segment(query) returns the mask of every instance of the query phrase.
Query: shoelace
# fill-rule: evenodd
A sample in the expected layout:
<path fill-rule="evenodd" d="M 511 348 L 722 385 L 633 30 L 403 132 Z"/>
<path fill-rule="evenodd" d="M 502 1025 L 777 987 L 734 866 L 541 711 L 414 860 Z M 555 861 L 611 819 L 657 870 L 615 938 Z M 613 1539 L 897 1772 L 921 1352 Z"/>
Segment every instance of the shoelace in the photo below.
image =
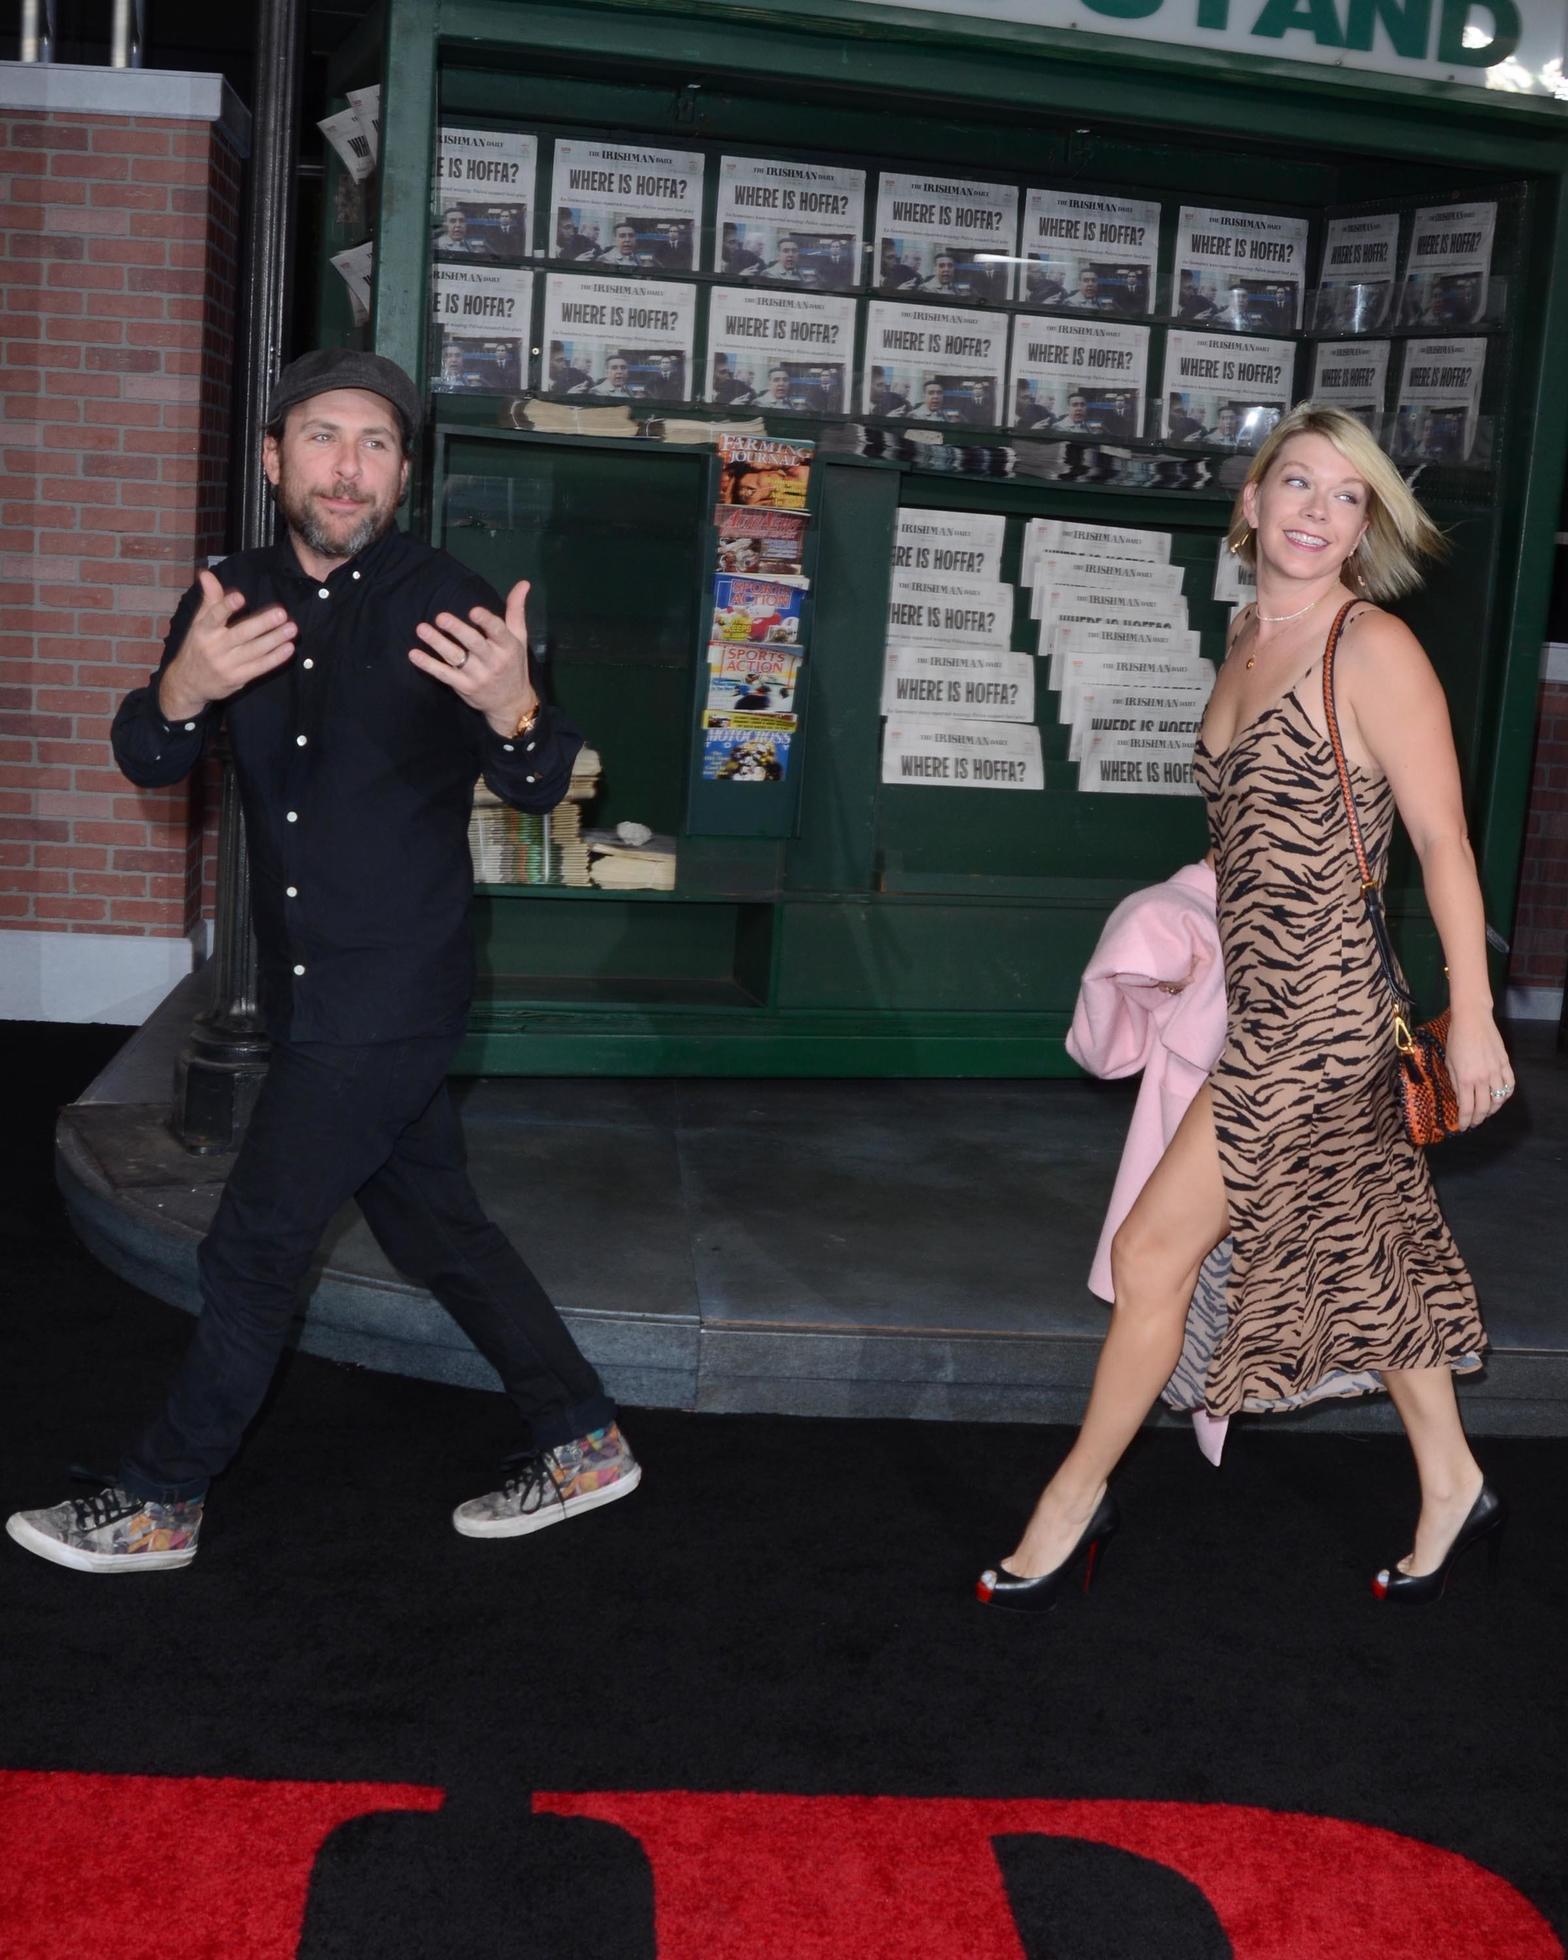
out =
<path fill-rule="evenodd" d="M 141 1502 L 119 1487 L 111 1485 L 101 1490 L 91 1497 L 71 1499 L 79 1528 L 85 1530 L 96 1529 L 129 1515 L 141 1508 Z"/>
<path fill-rule="evenodd" d="M 519 1451 L 505 1460 L 504 1495 L 519 1497 L 519 1510 L 526 1512 L 539 1508 L 547 1495 L 552 1495 L 565 1507 L 559 1484 L 554 1475 L 548 1450 Z"/>

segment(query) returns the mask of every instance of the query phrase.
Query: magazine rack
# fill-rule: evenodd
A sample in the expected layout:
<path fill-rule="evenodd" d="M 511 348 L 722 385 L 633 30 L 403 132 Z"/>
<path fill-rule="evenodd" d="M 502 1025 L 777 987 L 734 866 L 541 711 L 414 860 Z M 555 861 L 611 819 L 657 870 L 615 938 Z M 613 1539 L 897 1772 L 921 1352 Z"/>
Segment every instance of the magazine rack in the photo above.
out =
<path fill-rule="evenodd" d="M 860 417 L 771 419 L 770 432 L 817 437 L 809 708 L 781 796 L 707 798 L 692 761 L 704 583 L 711 561 L 711 451 L 699 445 L 514 432 L 504 399 L 437 394 L 417 465 L 413 522 L 497 583 L 538 575 L 550 685 L 606 758 L 596 825 L 633 817 L 679 837 L 678 887 L 671 894 L 485 886 L 475 901 L 483 979 L 461 1068 L 499 1072 L 1051 1075 L 1071 1071 L 1062 1044 L 1082 967 L 1111 904 L 1205 849 L 1197 799 L 1082 794 L 1062 731 L 1042 705 L 1043 794 L 882 785 L 879 757 L 883 644 L 894 530 L 900 508 L 998 512 L 1008 518 L 1002 576 L 1015 578 L 1024 522 L 1043 515 L 1168 529 L 1204 654 L 1219 656 L 1228 612 L 1208 596 L 1242 458 L 1228 457 L 1191 488 L 1156 488 L 931 469 L 861 453 Z M 1499 204 L 1483 398 L 1488 444 L 1474 465 L 1425 469 L 1419 486 L 1453 551 L 1404 614 L 1429 648 L 1449 691 L 1490 917 L 1511 917 L 1568 417 L 1568 396 L 1548 385 L 1546 348 L 1568 336 L 1568 290 L 1550 269 L 1568 260 L 1561 105 L 1001 24 L 809 0 L 759 10 L 741 0 L 552 0 L 398 0 L 338 56 L 334 86 L 383 85 L 380 169 L 367 198 L 328 165 L 319 318 L 325 340 L 362 339 L 428 380 L 431 162 L 438 121 L 723 153 L 793 156 L 1028 183 L 1068 183 L 1178 203 L 1248 206 L 1306 217 L 1316 253 L 1329 214 L 1485 197 Z M 1435 976 L 1435 943 L 1408 852 L 1391 866 L 1390 903 L 1418 991 Z M 370 229 L 376 242 L 373 322 L 357 329 L 327 259 Z M 1298 395 L 1310 381 L 1314 296 L 1309 282 L 1295 374 Z M 1168 243 L 1156 291 L 1170 303 Z"/>

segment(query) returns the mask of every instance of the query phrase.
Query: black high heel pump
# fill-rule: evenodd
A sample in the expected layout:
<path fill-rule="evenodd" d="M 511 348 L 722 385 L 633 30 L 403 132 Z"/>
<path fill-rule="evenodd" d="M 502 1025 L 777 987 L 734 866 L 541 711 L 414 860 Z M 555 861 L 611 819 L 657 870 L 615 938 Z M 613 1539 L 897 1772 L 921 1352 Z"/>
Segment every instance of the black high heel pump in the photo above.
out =
<path fill-rule="evenodd" d="M 1031 1578 L 1009 1573 L 999 1565 L 981 1574 L 976 1586 L 976 1596 L 981 1603 L 1018 1611 L 1041 1612 L 1051 1610 L 1079 1563 L 1083 1563 L 1082 1591 L 1088 1594 L 1102 1549 L 1120 1526 L 1119 1510 L 1113 1495 L 1107 1489 L 1077 1544 L 1058 1566 L 1047 1573 Z"/>
<path fill-rule="evenodd" d="M 1434 1602 L 1443 1596 L 1454 1566 L 1462 1555 L 1484 1539 L 1487 1545 L 1489 1574 L 1495 1581 L 1500 1555 L 1502 1534 L 1507 1515 L 1506 1502 L 1483 1481 L 1482 1488 L 1439 1566 L 1429 1573 L 1410 1575 L 1388 1567 L 1376 1574 L 1372 1582 L 1373 1597 L 1385 1602 L 1415 1605 Z"/>

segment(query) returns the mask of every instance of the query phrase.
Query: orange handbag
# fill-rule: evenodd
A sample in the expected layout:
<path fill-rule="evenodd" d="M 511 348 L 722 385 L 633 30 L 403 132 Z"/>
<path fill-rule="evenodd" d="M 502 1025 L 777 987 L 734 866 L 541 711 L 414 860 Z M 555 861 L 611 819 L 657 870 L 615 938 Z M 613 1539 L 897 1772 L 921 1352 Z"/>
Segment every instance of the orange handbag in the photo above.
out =
<path fill-rule="evenodd" d="M 1393 952 L 1379 882 L 1373 877 L 1364 846 L 1334 704 L 1333 667 L 1338 640 L 1354 599 L 1341 608 L 1330 629 L 1323 660 L 1323 694 L 1328 735 L 1336 766 L 1349 829 L 1361 876 L 1360 892 L 1370 923 L 1379 962 L 1392 999 L 1392 1026 L 1395 1050 L 1395 1093 L 1406 1135 L 1418 1146 L 1434 1145 L 1459 1131 L 1458 1104 L 1445 1057 L 1450 1018 L 1448 1010 L 1425 1022 L 1417 1022 L 1414 1000 L 1406 985 Z"/>

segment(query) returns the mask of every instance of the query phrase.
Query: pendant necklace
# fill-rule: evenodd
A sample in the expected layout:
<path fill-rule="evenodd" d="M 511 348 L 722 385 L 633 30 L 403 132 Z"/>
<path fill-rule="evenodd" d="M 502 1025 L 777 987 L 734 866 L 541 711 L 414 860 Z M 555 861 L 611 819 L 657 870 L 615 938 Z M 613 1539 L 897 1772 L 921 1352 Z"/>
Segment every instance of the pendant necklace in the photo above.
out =
<path fill-rule="evenodd" d="M 1329 595 L 1325 591 L 1307 605 L 1292 614 L 1276 616 L 1264 615 L 1259 609 L 1256 613 L 1256 618 L 1263 623 L 1276 624 L 1290 623 L 1303 617 Z M 1246 670 L 1252 670 L 1256 663 L 1256 654 L 1250 654 L 1245 662 Z"/>

